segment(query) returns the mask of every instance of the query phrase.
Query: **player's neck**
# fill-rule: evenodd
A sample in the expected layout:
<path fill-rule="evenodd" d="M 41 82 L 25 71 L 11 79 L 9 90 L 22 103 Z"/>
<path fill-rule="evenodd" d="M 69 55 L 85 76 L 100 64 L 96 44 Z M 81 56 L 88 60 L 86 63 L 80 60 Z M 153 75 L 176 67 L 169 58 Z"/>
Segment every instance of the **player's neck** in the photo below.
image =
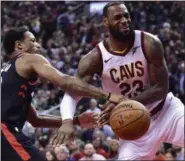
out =
<path fill-rule="evenodd" d="M 110 50 L 113 51 L 117 52 L 121 52 L 125 50 L 130 47 L 134 40 L 132 39 L 125 41 L 121 41 L 117 40 L 111 36 L 110 36 L 108 40 L 108 45 Z"/>
<path fill-rule="evenodd" d="M 23 55 L 23 53 L 19 51 L 14 51 L 9 58 L 12 59 L 13 59 L 19 56 L 19 55 Z"/>

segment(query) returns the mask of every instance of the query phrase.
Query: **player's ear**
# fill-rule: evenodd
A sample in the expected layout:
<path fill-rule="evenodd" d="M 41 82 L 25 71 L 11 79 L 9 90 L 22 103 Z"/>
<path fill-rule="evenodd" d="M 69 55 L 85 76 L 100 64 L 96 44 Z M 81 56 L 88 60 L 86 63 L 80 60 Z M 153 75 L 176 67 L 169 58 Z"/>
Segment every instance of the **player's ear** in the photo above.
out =
<path fill-rule="evenodd" d="M 15 40 L 15 48 L 19 49 L 20 50 L 24 49 L 23 48 L 23 43 L 22 42 L 17 40 L 16 42 Z"/>
<path fill-rule="evenodd" d="M 104 16 L 103 19 L 103 23 L 104 27 L 108 28 L 108 21 L 107 17 Z"/>

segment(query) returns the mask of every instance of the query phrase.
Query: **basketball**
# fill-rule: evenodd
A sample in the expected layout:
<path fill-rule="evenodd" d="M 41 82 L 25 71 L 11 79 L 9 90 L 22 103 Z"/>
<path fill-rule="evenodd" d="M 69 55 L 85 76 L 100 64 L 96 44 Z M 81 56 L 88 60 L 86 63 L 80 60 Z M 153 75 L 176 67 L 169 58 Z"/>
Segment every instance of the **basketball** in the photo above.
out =
<path fill-rule="evenodd" d="M 132 100 L 128 100 L 122 102 L 115 107 L 111 113 L 109 121 L 110 124 L 112 129 L 117 137 L 118 137 L 125 140 L 135 140 L 139 138 L 144 135 L 147 131 L 149 127 L 150 123 L 150 114 L 148 110 L 146 109 L 144 105 L 136 101 Z"/>

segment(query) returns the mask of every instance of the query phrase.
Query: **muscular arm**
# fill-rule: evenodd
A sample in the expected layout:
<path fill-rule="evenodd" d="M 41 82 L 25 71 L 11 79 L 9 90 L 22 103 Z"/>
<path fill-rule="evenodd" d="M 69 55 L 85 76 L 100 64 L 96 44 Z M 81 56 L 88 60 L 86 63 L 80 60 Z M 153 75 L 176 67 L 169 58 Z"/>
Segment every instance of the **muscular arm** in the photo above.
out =
<path fill-rule="evenodd" d="M 41 77 L 59 86 L 64 90 L 65 90 L 70 93 L 73 93 L 80 96 L 92 97 L 102 99 L 107 99 L 109 95 L 109 93 L 105 92 L 102 90 L 93 86 L 88 84 L 76 77 L 71 76 L 63 74 L 53 67 L 43 56 L 35 54 L 33 55 L 30 54 L 28 61 L 28 65 L 30 66 L 32 70 L 31 72 L 34 72 Z"/>
<path fill-rule="evenodd" d="M 95 48 L 91 51 L 81 59 L 78 65 L 78 68 L 77 77 L 87 83 L 91 83 L 92 79 L 94 75 L 95 74 L 99 74 L 97 75 L 101 76 L 102 68 L 103 68 L 102 66 L 102 62 L 101 58 L 102 59 L 100 54 L 97 49 L 98 48 Z M 75 95 L 77 94 L 72 93 L 71 94 L 71 95 L 74 99 L 78 101 L 83 97 L 80 96 Z"/>
<path fill-rule="evenodd" d="M 141 94 L 133 98 L 132 99 L 136 100 L 144 104 L 149 104 L 154 102 L 165 98 L 167 94 L 168 90 L 168 83 L 169 85 L 168 78 L 168 71 L 166 63 L 164 56 L 164 50 L 161 42 L 158 38 L 153 36 L 153 35 L 147 33 L 147 34 L 144 35 L 144 41 L 145 51 L 148 63 L 148 68 L 149 76 L 151 84 L 150 83 L 151 87 L 146 90 Z"/>
<path fill-rule="evenodd" d="M 62 121 L 61 117 L 59 117 L 51 115 L 41 115 L 37 114 L 37 112 L 33 106 L 31 104 L 30 106 L 27 120 L 33 125 L 31 126 L 38 127 L 53 128 L 58 128 L 62 125 Z M 75 125 L 79 125 L 78 124 L 76 117 L 74 117 L 73 122 Z"/>
<path fill-rule="evenodd" d="M 77 77 L 84 81 L 88 83 L 91 83 L 92 79 L 94 75 L 95 74 L 99 74 L 97 75 L 101 76 L 103 65 L 102 67 L 103 63 L 102 65 L 102 59 L 100 54 L 97 49 L 98 48 L 95 48 L 91 51 L 81 59 L 78 65 L 78 68 Z"/>
<path fill-rule="evenodd" d="M 78 65 L 78 77 L 87 82 L 90 82 L 94 75 L 95 74 L 99 74 L 97 75 L 101 76 L 103 66 L 102 61 L 101 55 L 100 54 L 97 48 L 98 47 L 96 47 L 81 59 Z"/>

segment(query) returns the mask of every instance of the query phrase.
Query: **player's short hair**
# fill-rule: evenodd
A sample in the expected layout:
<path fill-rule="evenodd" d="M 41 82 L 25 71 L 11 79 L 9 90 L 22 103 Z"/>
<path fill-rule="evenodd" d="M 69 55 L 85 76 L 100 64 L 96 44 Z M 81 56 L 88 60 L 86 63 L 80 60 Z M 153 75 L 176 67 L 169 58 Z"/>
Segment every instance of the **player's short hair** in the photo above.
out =
<path fill-rule="evenodd" d="M 14 50 L 15 46 L 15 42 L 18 40 L 24 40 L 24 36 L 25 32 L 29 31 L 28 27 L 24 26 L 22 27 L 18 27 L 9 29 L 5 34 L 4 38 L 3 39 L 3 47 L 5 51 L 6 55 L 11 55 Z"/>
<path fill-rule="evenodd" d="M 112 6 L 123 4 L 124 4 L 123 0 L 122 2 L 110 2 L 105 5 L 103 9 L 103 16 L 106 17 L 107 17 L 108 8 Z"/>

